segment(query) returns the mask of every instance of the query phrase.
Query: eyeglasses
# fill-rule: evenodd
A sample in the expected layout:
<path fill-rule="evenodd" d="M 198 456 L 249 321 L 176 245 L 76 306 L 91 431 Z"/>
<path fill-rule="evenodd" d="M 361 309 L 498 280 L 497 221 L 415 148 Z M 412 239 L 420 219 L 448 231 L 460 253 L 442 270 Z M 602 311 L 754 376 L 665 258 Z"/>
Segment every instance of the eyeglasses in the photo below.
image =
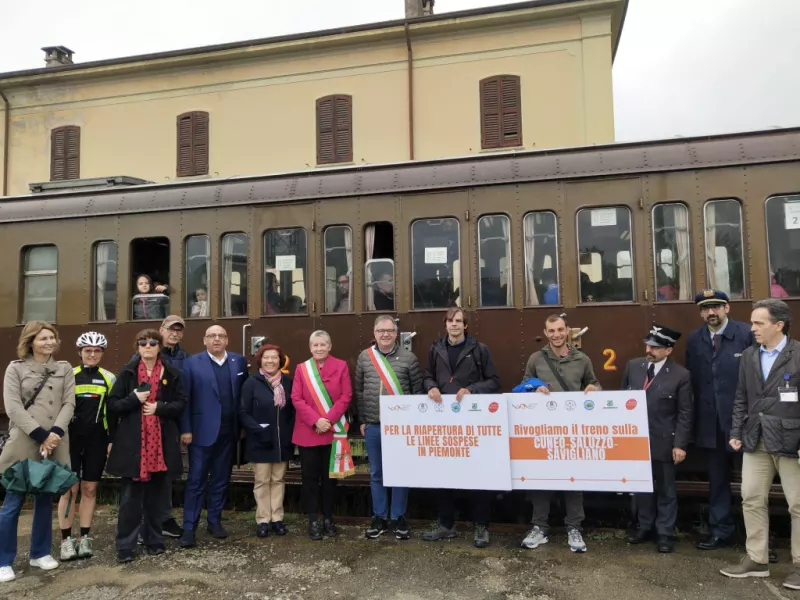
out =
<path fill-rule="evenodd" d="M 397 331 L 394 329 L 377 329 L 376 328 L 375 333 L 382 335 L 395 333 Z"/>
<path fill-rule="evenodd" d="M 228 336 L 225 334 L 210 334 L 205 336 L 206 338 L 211 339 L 218 339 L 222 340 L 227 338 Z"/>
<path fill-rule="evenodd" d="M 167 330 L 167 331 L 171 333 L 183 333 L 184 329 L 181 327 L 172 327 Z"/>
<path fill-rule="evenodd" d="M 139 347 L 144 347 L 149 345 L 150 347 L 154 347 L 159 345 L 159 341 L 157 340 L 151 339 L 147 340 L 141 339 L 137 341 L 137 343 Z"/>

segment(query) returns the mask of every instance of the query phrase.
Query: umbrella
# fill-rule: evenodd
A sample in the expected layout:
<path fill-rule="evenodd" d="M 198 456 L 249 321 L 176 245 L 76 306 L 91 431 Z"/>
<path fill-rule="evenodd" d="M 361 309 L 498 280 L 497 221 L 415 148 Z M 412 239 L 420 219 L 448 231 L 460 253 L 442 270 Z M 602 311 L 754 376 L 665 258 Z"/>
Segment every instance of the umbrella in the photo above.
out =
<path fill-rule="evenodd" d="M 42 460 L 26 459 L 12 464 L 2 475 L 0 482 L 9 492 L 40 494 L 62 495 L 78 482 L 78 477 L 67 467 L 57 461 L 47 458 Z"/>

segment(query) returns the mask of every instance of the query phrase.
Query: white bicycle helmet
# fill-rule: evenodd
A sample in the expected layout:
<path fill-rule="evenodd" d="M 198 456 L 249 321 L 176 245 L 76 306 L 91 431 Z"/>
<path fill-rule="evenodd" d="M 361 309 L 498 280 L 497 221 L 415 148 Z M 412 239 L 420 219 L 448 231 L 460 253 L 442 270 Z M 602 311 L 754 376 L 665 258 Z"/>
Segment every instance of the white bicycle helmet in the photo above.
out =
<path fill-rule="evenodd" d="M 97 332 L 90 331 L 81 334 L 77 340 L 76 345 L 79 349 L 86 347 L 99 347 L 105 349 L 107 348 L 107 340 L 105 336 Z"/>

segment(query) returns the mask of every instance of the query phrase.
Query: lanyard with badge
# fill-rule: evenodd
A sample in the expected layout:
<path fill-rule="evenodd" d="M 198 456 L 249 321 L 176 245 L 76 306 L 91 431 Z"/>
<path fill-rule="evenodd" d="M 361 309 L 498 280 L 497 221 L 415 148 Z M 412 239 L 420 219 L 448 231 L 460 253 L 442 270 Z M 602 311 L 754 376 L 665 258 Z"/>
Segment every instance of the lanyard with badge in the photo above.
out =
<path fill-rule="evenodd" d="M 796 387 L 789 386 L 789 382 L 791 377 L 789 373 L 784 374 L 785 385 L 779 389 L 780 402 L 798 402 L 798 391 Z"/>

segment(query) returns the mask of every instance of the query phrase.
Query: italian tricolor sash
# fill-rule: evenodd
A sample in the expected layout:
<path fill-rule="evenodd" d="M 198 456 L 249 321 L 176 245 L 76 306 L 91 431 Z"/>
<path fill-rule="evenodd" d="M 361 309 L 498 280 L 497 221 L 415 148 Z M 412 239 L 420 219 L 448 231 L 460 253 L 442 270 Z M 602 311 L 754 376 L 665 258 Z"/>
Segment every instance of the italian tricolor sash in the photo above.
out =
<path fill-rule="evenodd" d="M 378 350 L 376 346 L 371 346 L 368 351 L 370 359 L 382 382 L 386 395 L 403 395 L 403 390 L 395 373 L 386 357 Z"/>
<path fill-rule="evenodd" d="M 354 474 L 355 472 L 351 448 L 347 437 L 349 426 L 343 414 L 339 420 L 332 424 L 333 434 L 333 441 L 329 469 L 329 478 L 344 478 Z M 304 379 L 317 409 L 324 419 L 334 405 L 321 379 L 316 363 L 312 358 L 301 364 Z"/>

